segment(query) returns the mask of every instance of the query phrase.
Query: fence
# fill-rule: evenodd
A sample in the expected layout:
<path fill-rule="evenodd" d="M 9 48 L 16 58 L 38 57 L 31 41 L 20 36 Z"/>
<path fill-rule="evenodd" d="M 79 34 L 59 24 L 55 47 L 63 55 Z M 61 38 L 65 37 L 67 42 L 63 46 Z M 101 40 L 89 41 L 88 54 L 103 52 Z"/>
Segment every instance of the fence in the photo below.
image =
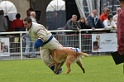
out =
<path fill-rule="evenodd" d="M 65 47 L 77 47 L 81 49 L 81 51 L 86 52 L 93 55 L 109 54 L 111 52 L 105 51 L 107 52 L 92 52 L 92 34 L 99 34 L 97 33 L 102 34 L 109 33 L 111 34 L 110 30 L 97 29 L 93 31 L 94 30 L 88 29 L 90 30 L 85 29 L 83 30 L 78 31 L 66 30 L 51 30 L 51 31 L 56 39 Z M 9 60 L 22 59 L 20 60 L 24 59 L 28 59 L 24 56 L 25 52 L 25 49 L 26 45 L 25 36 L 26 32 L 24 31 L 21 31 L 17 32 L 1 32 L 0 35 L 0 60 Z M 40 58 L 40 54 L 38 49 L 36 52 L 37 58 Z M 2 47 L 4 44 L 4 49 L 2 52 Z M 72 32 L 71 33 L 73 32 L 75 34 L 68 34 L 68 33 Z M 33 54 L 32 53 L 30 50 L 29 54 Z M 31 49 L 31 47 L 29 48 Z"/>

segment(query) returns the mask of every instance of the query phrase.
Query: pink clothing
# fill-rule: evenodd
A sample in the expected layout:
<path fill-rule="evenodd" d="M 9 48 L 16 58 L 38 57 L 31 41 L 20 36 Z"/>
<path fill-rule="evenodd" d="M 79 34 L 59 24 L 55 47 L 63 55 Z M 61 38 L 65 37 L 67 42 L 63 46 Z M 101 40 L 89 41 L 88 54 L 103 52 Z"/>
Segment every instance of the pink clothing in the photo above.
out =
<path fill-rule="evenodd" d="M 124 7 L 120 13 L 119 12 L 118 19 L 117 27 L 118 39 L 118 52 L 121 52 L 119 53 L 124 52 Z"/>

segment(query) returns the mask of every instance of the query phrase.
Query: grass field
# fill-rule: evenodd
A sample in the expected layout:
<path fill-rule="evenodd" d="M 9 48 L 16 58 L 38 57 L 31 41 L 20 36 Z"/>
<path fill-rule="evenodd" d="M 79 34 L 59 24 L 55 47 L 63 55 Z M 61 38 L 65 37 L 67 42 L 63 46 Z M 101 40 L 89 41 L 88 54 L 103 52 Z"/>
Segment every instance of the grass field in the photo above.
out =
<path fill-rule="evenodd" d="M 42 61 L 43 60 L 38 59 L 34 60 L 18 60 L 4 61 L 0 61 L 0 82 L 124 82 L 124 77 L 122 68 L 123 64 L 119 65 L 116 66 L 113 61 L 111 56 L 95 56 L 91 57 L 88 57 L 84 59 L 82 59 L 84 67 L 85 67 L 86 71 L 85 75 L 80 68 L 75 64 L 72 64 L 71 69 L 72 67 L 72 70 L 69 75 L 67 75 L 65 74 L 67 70 L 67 69 L 64 63 L 63 69 L 63 73 L 59 75 L 54 75 L 52 71 L 47 67 L 46 67 Z"/>

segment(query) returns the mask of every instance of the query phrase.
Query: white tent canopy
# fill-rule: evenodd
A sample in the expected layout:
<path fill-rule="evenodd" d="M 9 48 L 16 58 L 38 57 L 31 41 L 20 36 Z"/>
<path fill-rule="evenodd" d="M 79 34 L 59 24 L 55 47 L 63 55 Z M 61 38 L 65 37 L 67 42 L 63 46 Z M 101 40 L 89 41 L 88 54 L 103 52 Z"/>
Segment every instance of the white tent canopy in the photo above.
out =
<path fill-rule="evenodd" d="M 52 0 L 48 6 L 46 11 L 54 11 L 65 10 L 65 1 L 61 0 Z"/>
<path fill-rule="evenodd" d="M 15 14 L 17 14 L 17 10 L 15 6 L 12 2 L 8 1 L 1 1 L 0 4 L 0 10 L 4 10 L 4 15 L 8 15 L 10 19 L 11 20 L 15 19 Z"/>

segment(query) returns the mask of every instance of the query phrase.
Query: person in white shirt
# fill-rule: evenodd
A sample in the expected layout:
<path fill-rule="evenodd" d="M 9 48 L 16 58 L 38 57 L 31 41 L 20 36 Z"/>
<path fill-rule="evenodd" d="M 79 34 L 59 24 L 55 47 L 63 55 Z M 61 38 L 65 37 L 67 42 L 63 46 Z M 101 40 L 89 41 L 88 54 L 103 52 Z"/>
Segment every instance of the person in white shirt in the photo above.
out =
<path fill-rule="evenodd" d="M 30 17 L 32 20 L 32 22 L 37 22 L 36 19 L 36 12 L 35 11 L 31 11 L 30 13 Z"/>
<path fill-rule="evenodd" d="M 113 19 L 113 16 L 112 15 L 108 15 L 108 18 L 104 21 L 103 22 L 103 23 L 107 30 L 108 29 L 117 29 L 117 26 Z"/>
<path fill-rule="evenodd" d="M 118 15 L 121 11 L 122 10 L 121 7 L 118 7 L 116 11 L 117 11 L 117 15 L 116 13 L 113 17 L 113 19 L 117 25 Z"/>

